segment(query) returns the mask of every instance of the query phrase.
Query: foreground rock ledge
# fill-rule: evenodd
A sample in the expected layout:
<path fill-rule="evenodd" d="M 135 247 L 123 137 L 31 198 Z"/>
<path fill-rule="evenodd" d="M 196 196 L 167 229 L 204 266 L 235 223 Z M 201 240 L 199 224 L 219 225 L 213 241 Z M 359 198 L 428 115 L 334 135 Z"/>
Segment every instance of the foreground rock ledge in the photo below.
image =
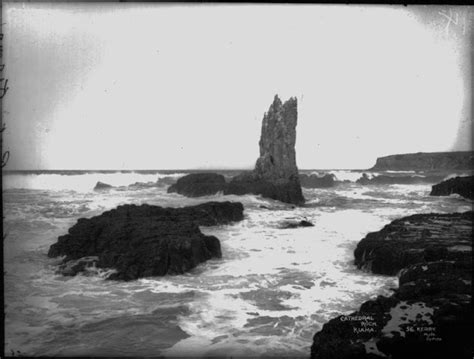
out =
<path fill-rule="evenodd" d="M 421 262 L 406 265 L 399 273 L 399 287 L 391 297 L 380 296 L 363 304 L 357 312 L 332 319 L 314 336 L 311 351 L 311 358 L 393 358 L 472 358 L 472 346 L 471 333 L 473 329 L 472 314 L 472 222 L 473 211 L 464 213 L 457 213 L 448 215 L 434 214 L 411 216 L 393 222 L 382 230 L 384 234 L 378 237 L 378 242 L 394 242 L 394 248 L 398 245 L 405 247 L 400 253 L 406 253 L 410 247 L 407 241 L 407 233 L 419 233 L 420 227 L 431 227 L 430 231 L 437 232 L 440 243 L 465 239 L 469 236 L 469 245 L 465 244 L 450 250 L 470 253 L 441 258 L 437 255 L 417 257 Z M 412 234 L 411 241 L 414 252 L 419 253 L 418 237 Z M 401 244 L 397 240 L 398 235 L 405 235 L 405 241 Z M 385 256 L 388 252 L 376 251 L 375 256 Z M 388 231 L 387 228 L 398 228 L 399 232 Z M 459 239 L 452 235 L 458 230 Z M 444 233 L 448 234 L 443 240 Z"/>
<path fill-rule="evenodd" d="M 48 257 L 65 256 L 62 267 L 65 275 L 73 275 L 86 269 L 92 263 L 99 268 L 110 268 L 116 271 L 107 279 L 130 280 L 142 277 L 161 276 L 168 274 L 181 274 L 195 267 L 200 263 L 214 257 L 221 258 L 220 242 L 216 237 L 203 235 L 198 226 L 209 226 L 243 220 L 243 207 L 241 203 L 223 202 L 209 202 L 195 206 L 179 208 L 166 208 L 148 205 L 124 205 L 89 219 L 82 218 L 70 229 L 68 234 L 59 237 L 57 243 L 50 246 Z"/>
<path fill-rule="evenodd" d="M 432 213 L 428 214 L 419 214 L 395 220 L 377 232 L 370 233 L 358 243 L 354 253 L 355 263 L 359 268 L 363 268 L 378 274 L 396 275 L 401 269 L 411 264 L 443 260 L 463 260 L 472 255 L 472 227 L 473 211 L 463 213 L 441 214 Z"/>

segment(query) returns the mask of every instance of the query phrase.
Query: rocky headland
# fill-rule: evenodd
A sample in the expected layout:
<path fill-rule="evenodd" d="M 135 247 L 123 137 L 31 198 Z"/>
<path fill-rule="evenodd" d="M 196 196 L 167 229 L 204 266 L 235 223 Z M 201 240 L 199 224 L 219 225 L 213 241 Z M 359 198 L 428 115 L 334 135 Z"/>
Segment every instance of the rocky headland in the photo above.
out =
<path fill-rule="evenodd" d="M 459 152 L 444 152 L 422 153 L 401 154 L 393 155 L 377 158 L 375 166 L 370 169 L 372 171 L 384 171 L 388 170 L 403 171 L 435 171 L 458 170 L 472 170 L 474 167 L 474 151 L 461 151 Z"/>
<path fill-rule="evenodd" d="M 466 176 L 464 177 L 457 177 L 449 179 L 433 186 L 430 195 L 433 196 L 448 196 L 454 193 L 461 195 L 463 197 L 470 199 L 474 199 L 474 176 Z"/>
<path fill-rule="evenodd" d="M 417 357 L 436 358 L 472 358 L 472 338 L 472 233 L 473 211 L 463 213 L 443 214 L 425 214 L 415 215 L 395 220 L 378 232 L 370 233 L 360 242 L 355 251 L 355 262 L 359 267 L 376 273 L 393 275 L 399 272 L 399 286 L 390 297 L 380 296 L 363 304 L 359 310 L 349 315 L 342 315 L 329 321 L 314 337 L 311 352 L 311 358 L 413 358 Z"/>
<path fill-rule="evenodd" d="M 169 192 L 176 192 L 188 196 L 196 196 L 213 194 L 223 190 L 224 194 L 242 195 L 247 194 L 254 194 L 292 204 L 302 205 L 305 201 L 302 193 L 296 161 L 295 147 L 296 139 L 297 111 L 297 98 L 291 98 L 284 103 L 276 95 L 272 104 L 263 118 L 260 141 L 259 140 L 260 154 L 253 171 L 245 172 L 233 177 L 227 183 L 221 175 L 209 173 L 192 174 L 181 178 L 180 183 L 170 187 Z"/>
<path fill-rule="evenodd" d="M 170 274 L 182 274 L 208 259 L 221 257 L 220 242 L 216 237 L 203 235 L 198 226 L 210 226 L 243 220 L 243 207 L 241 203 L 225 202 L 209 202 L 194 206 L 179 208 L 166 208 L 149 205 L 124 205 L 89 219 L 80 218 L 75 225 L 69 229 L 68 234 L 59 237 L 57 243 L 50 246 L 48 257 L 66 256 L 59 267 L 59 273 L 71 276 L 93 267 L 116 270 L 107 279 L 132 280 L 137 278 Z"/>

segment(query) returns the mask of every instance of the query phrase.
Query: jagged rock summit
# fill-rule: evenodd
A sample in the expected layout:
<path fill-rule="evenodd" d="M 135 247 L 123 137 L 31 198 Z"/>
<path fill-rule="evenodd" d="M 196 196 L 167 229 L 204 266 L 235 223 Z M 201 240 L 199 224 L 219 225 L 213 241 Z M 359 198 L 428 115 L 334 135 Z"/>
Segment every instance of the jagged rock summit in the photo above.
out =
<path fill-rule="evenodd" d="M 273 102 L 263 118 L 260 142 L 260 156 L 257 160 L 253 172 L 242 174 L 233 178 L 223 193 L 230 194 L 240 194 L 251 193 L 293 204 L 303 204 L 305 200 L 302 193 L 296 162 L 295 144 L 296 140 L 297 110 L 297 98 L 290 98 L 284 104 L 276 94 Z"/>
<path fill-rule="evenodd" d="M 274 100 L 269 109 L 264 115 L 262 125 L 261 136 L 259 144 L 260 148 L 260 154 L 253 171 L 246 172 L 234 177 L 227 183 L 222 175 L 208 173 L 190 174 L 179 179 L 176 185 L 168 188 L 168 192 L 176 192 L 183 195 L 193 197 L 214 194 L 223 190 L 224 194 L 242 195 L 247 194 L 254 194 L 288 203 L 300 205 L 305 202 L 302 192 L 296 161 L 295 147 L 296 139 L 297 111 L 297 98 L 291 98 L 283 104 L 276 94 Z"/>
<path fill-rule="evenodd" d="M 276 94 L 274 100 L 267 113 L 265 113 L 262 123 L 261 137 L 259 142 L 260 152 L 260 156 L 257 160 L 254 172 L 259 178 L 271 181 L 285 179 L 289 180 L 294 176 L 298 176 L 298 170 L 296 164 L 296 155 L 295 151 L 296 137 L 297 113 L 297 98 L 291 98 L 283 104 Z"/>

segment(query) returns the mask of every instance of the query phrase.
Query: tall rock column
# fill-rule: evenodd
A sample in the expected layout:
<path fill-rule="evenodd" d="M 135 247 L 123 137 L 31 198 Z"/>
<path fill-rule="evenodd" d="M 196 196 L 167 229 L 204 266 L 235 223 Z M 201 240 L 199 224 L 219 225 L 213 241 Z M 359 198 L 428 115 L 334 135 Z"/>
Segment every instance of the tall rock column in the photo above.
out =
<path fill-rule="evenodd" d="M 277 95 L 263 119 L 260 143 L 260 156 L 257 160 L 255 168 L 252 173 L 245 173 L 233 178 L 225 190 L 225 194 L 240 194 L 251 193 L 293 204 L 303 204 L 305 200 L 302 193 L 296 162 L 295 146 L 296 140 L 297 110 L 297 98 L 291 98 L 283 104 Z"/>
<path fill-rule="evenodd" d="M 272 181 L 274 180 L 289 179 L 294 175 L 298 176 L 298 172 L 296 164 L 296 156 L 295 151 L 296 135 L 297 113 L 297 102 L 296 98 L 291 98 L 283 104 L 276 94 L 273 102 L 268 111 L 264 116 L 262 123 L 261 137 L 259 142 L 260 150 L 260 156 L 257 161 L 254 172 L 260 178 Z"/>

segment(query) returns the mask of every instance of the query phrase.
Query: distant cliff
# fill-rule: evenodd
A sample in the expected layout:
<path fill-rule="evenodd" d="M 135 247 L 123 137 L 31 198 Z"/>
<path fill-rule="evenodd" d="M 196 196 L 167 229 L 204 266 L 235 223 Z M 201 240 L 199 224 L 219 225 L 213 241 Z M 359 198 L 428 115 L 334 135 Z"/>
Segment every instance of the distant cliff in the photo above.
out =
<path fill-rule="evenodd" d="M 468 170 L 473 169 L 474 161 L 474 151 L 466 151 L 464 152 L 444 152 L 422 153 L 400 154 L 377 158 L 375 166 L 370 169 L 374 171 L 395 170 L 401 171 L 412 170 L 436 171 L 449 170 Z"/>

